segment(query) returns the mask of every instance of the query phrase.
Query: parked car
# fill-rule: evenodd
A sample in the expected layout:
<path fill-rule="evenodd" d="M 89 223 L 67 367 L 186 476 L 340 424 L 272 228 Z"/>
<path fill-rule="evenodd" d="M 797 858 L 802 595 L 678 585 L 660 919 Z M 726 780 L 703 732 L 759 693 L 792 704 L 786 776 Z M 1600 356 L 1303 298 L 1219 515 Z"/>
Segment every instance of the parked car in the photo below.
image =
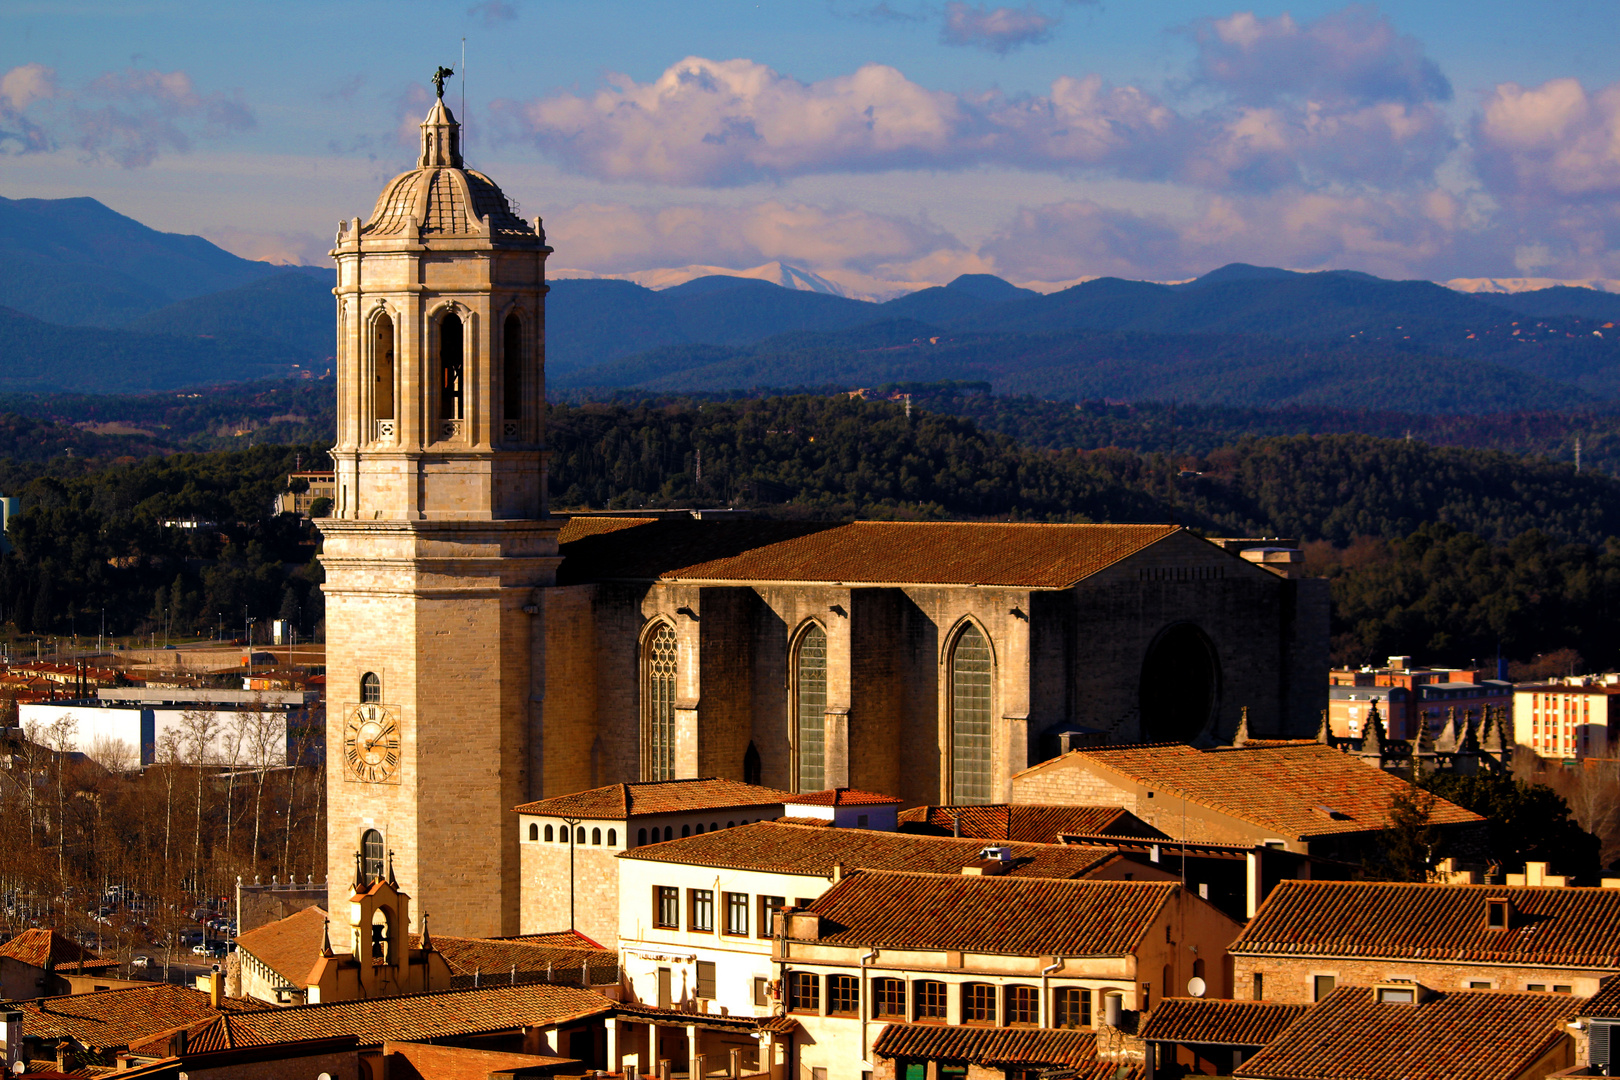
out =
<path fill-rule="evenodd" d="M 131 961 L 131 968 L 135 970 L 143 970 L 148 968 L 151 963 L 151 958 L 145 955 L 135 955 Z"/>
<path fill-rule="evenodd" d="M 192 947 L 191 952 L 193 955 L 204 956 L 210 955 L 210 949 L 208 945 L 200 943 Z"/>

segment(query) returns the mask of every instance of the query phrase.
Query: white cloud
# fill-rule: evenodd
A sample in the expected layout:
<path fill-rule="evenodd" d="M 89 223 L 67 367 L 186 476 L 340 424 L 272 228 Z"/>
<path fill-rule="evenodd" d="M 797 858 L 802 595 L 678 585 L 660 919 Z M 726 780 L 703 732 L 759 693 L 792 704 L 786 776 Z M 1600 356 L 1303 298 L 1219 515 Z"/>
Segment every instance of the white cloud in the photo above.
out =
<path fill-rule="evenodd" d="M 953 0 L 945 6 L 941 37 L 944 44 L 976 47 L 1003 54 L 1025 45 L 1040 43 L 1049 39 L 1059 19 L 1040 10 L 1032 3 L 1016 8 L 1003 6 L 991 8 Z"/>
<path fill-rule="evenodd" d="M 52 70 L 36 63 L 14 68 L 0 76 L 0 149 L 17 154 L 50 150 L 60 141 L 76 146 L 85 161 L 110 161 L 128 169 L 150 165 L 162 152 L 188 152 L 196 139 L 215 139 L 254 128 L 254 113 L 237 97 L 218 92 L 200 93 L 185 72 L 131 69 L 103 74 L 77 90 L 61 89 Z"/>
<path fill-rule="evenodd" d="M 778 260 L 814 270 L 854 270 L 867 274 L 943 252 L 961 251 L 962 245 L 954 237 L 922 220 L 771 200 L 742 206 L 687 204 L 650 209 L 616 204 L 581 204 L 548 212 L 546 226 L 557 264 L 604 273 L 619 273 L 661 266 L 700 264 L 746 267 Z"/>
<path fill-rule="evenodd" d="M 1555 79 L 1529 89 L 1512 82 L 1499 85 L 1487 100 L 1474 128 L 1475 149 L 1481 172 L 1495 192 L 1541 198 L 1605 198 L 1620 194 L 1620 82 L 1590 94 L 1576 79 Z"/>
<path fill-rule="evenodd" d="M 1369 6 L 1354 4 L 1302 25 L 1286 13 L 1269 20 L 1249 12 L 1240 12 L 1223 19 L 1201 19 L 1187 29 L 1198 49 L 1194 80 L 1248 103 L 1293 99 L 1362 103 L 1393 101 L 1411 104 L 1451 99 L 1451 86 L 1435 62 L 1426 56 L 1418 40 L 1398 34 L 1388 19 Z"/>

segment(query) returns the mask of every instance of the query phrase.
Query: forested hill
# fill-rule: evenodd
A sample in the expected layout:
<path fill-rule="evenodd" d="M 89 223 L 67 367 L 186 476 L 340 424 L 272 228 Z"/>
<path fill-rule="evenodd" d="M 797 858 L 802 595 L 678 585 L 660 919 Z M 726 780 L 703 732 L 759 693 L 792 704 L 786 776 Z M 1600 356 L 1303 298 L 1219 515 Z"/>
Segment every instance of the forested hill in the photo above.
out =
<path fill-rule="evenodd" d="M 1549 648 L 1574 647 L 1596 664 L 1620 662 L 1620 541 L 1620 481 L 1539 458 L 1358 435 L 1248 437 L 1199 453 L 1030 448 L 961 416 L 846 396 L 798 395 L 737 401 L 556 405 L 549 410 L 554 506 L 558 511 L 736 505 L 775 517 L 990 518 L 1047 521 L 1176 521 L 1212 534 L 1296 536 L 1306 543 L 1311 568 L 1334 579 L 1336 656 L 1355 663 L 1383 652 L 1421 652 L 1434 663 L 1502 654 L 1521 661 Z M 271 497 L 293 468 L 321 466 L 324 444 L 114 460 L 86 457 L 0 462 L 6 493 L 22 496 L 24 513 L 11 532 L 17 551 L 0 559 L 0 609 L 25 629 L 58 634 L 106 616 L 117 633 L 151 629 L 155 618 L 194 628 L 245 604 L 269 618 L 282 611 L 315 632 L 320 609 L 311 533 L 270 512 Z M 176 519 L 218 523 L 202 531 L 167 526 Z"/>

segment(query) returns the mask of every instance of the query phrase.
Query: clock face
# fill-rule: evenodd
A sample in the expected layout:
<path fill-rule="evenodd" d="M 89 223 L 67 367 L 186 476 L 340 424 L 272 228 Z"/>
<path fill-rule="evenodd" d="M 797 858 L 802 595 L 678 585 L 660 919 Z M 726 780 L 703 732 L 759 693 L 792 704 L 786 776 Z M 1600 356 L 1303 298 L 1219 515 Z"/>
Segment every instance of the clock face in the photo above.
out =
<path fill-rule="evenodd" d="M 345 772 L 349 778 L 369 783 L 399 782 L 399 771 L 401 760 L 401 736 L 397 712 L 394 707 L 373 703 L 352 706 L 345 723 L 343 744 Z"/>

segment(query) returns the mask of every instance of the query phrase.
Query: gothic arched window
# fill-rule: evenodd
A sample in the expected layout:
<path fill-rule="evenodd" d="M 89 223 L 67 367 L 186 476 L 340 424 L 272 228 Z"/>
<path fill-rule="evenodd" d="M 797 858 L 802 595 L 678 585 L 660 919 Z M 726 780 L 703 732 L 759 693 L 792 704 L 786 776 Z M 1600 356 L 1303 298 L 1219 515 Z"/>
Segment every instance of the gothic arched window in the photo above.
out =
<path fill-rule="evenodd" d="M 362 675 L 360 682 L 360 699 L 362 703 L 380 703 L 381 698 L 380 687 L 380 678 L 374 673 L 368 672 Z"/>
<path fill-rule="evenodd" d="M 503 417 L 507 420 L 518 420 L 522 418 L 523 392 L 523 339 L 521 319 L 514 313 L 508 315 L 504 323 L 503 344 Z"/>
<path fill-rule="evenodd" d="M 667 624 L 662 624 L 647 638 L 644 652 L 643 739 L 642 778 L 651 782 L 675 779 L 674 751 L 675 735 L 675 696 L 678 652 L 675 631 Z"/>
<path fill-rule="evenodd" d="M 373 361 L 374 379 L 373 400 L 375 419 L 386 420 L 395 418 L 394 392 L 395 380 L 395 338 L 393 321 L 386 311 L 378 314 L 374 324 L 374 348 Z"/>
<path fill-rule="evenodd" d="M 462 419 L 464 415 L 464 378 L 465 372 L 463 323 L 457 315 L 451 314 L 445 316 L 440 325 L 440 414 L 443 419 Z"/>
<path fill-rule="evenodd" d="M 796 773 L 794 779 L 794 790 L 801 792 L 822 791 L 825 787 L 825 719 L 827 688 L 827 646 L 825 630 L 812 623 L 800 636 L 795 655 L 794 731 Z"/>
<path fill-rule="evenodd" d="M 951 702 L 952 802 L 956 804 L 980 804 L 992 802 L 993 794 L 992 735 L 992 659 L 988 643 L 980 630 L 970 623 L 957 638 L 950 656 Z"/>
<path fill-rule="evenodd" d="M 362 885 L 367 885 L 382 878 L 384 867 L 384 852 L 383 839 L 379 831 L 371 828 L 363 833 L 361 843 L 362 867 Z"/>

